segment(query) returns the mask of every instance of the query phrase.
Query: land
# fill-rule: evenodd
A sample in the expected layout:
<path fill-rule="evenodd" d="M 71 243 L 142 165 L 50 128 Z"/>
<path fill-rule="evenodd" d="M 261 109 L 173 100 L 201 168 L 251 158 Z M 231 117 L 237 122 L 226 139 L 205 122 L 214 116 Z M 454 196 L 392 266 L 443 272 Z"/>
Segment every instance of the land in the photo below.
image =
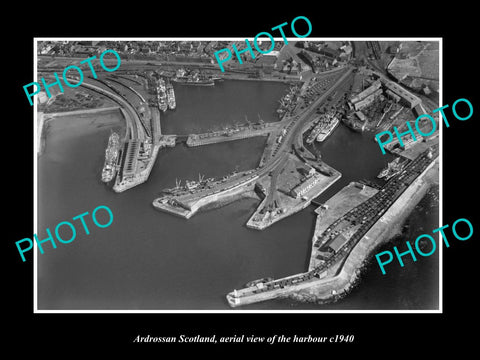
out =
<path fill-rule="evenodd" d="M 438 107 L 438 50 L 433 43 L 418 44 L 391 42 L 360 41 L 354 42 L 295 41 L 275 49 L 274 55 L 245 58 L 243 65 L 233 60 L 227 64 L 224 74 L 209 60 L 216 49 L 231 46 L 234 42 L 155 42 L 112 44 L 105 42 L 95 45 L 42 44 L 39 48 L 39 72 L 45 77 L 83 59 L 81 49 L 96 53 L 106 45 L 117 50 L 125 61 L 114 74 L 98 71 L 98 78 L 87 76 L 79 87 L 81 96 L 70 91 L 41 103 L 39 121 L 40 143 L 45 116 L 62 108 L 72 111 L 89 112 L 93 108 L 119 108 L 125 121 L 125 131 L 115 166 L 115 176 L 111 183 L 113 191 L 122 192 L 147 181 L 160 150 L 183 143 L 191 147 L 201 146 L 259 136 L 267 137 L 265 147 L 257 168 L 232 173 L 218 179 L 210 178 L 178 182 L 174 188 L 162 190 L 162 195 L 152 201 L 154 209 L 187 219 L 200 211 L 223 205 L 244 197 L 256 197 L 260 202 L 245 226 L 261 231 L 307 207 L 343 175 L 321 159 L 320 153 L 306 146 L 306 142 L 323 141 L 333 134 L 339 122 L 358 132 L 369 130 L 378 132 L 404 126 L 405 122 Z M 386 147 L 387 151 L 405 160 L 405 167 L 391 174 L 383 185 L 373 186 L 360 182 L 353 182 L 316 209 L 317 219 L 313 236 L 309 267 L 305 272 L 280 279 L 260 279 L 226 295 L 229 306 L 235 307 L 281 297 L 287 297 L 303 301 L 332 301 L 347 293 L 358 277 L 363 263 L 370 257 L 373 250 L 392 236 L 398 227 L 438 177 L 439 119 L 435 114 L 437 128 L 433 135 L 424 139 L 417 133 L 418 141 L 405 137 L 403 146 L 394 140 Z M 261 119 L 203 134 L 163 135 L 161 129 L 161 113 L 174 110 L 166 96 L 166 84 L 178 81 L 189 86 L 215 86 L 215 82 L 229 79 L 288 82 L 291 86 L 280 101 L 278 122 L 266 123 Z M 420 129 L 427 133 L 433 124 L 421 120 Z M 416 82 L 404 82 L 407 77 L 416 77 Z"/>

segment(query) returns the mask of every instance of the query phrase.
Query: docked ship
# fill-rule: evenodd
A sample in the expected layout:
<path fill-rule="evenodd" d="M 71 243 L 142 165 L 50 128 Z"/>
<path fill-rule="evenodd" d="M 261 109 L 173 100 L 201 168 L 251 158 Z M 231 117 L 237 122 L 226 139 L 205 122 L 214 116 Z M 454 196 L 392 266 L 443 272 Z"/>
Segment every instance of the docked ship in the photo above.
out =
<path fill-rule="evenodd" d="M 323 142 L 333 131 L 338 125 L 340 121 L 337 116 L 333 116 L 329 118 L 329 120 L 324 123 L 322 123 L 320 133 L 317 135 L 316 140 L 318 142 Z"/>
<path fill-rule="evenodd" d="M 270 282 L 274 280 L 272 277 L 265 277 L 267 278 L 263 278 L 255 280 L 248 282 L 243 286 L 246 287 L 251 287 L 256 286 L 260 288 L 263 287 L 263 284 Z"/>
<path fill-rule="evenodd" d="M 308 137 L 307 136 L 306 142 L 307 144 L 311 144 L 316 138 L 320 133 L 321 129 L 320 125 L 315 125 L 311 131 Z"/>
<path fill-rule="evenodd" d="M 169 81 L 166 86 L 166 90 L 168 107 L 169 109 L 174 110 L 176 107 L 176 102 L 175 95 L 174 91 L 173 86 Z"/>
<path fill-rule="evenodd" d="M 363 132 L 363 131 L 365 127 L 365 123 L 361 124 L 357 121 L 354 120 L 352 116 L 347 116 L 342 119 L 343 123 L 350 129 L 355 132 Z"/>
<path fill-rule="evenodd" d="M 391 178 L 396 175 L 401 171 L 402 171 L 405 166 L 408 162 L 407 160 L 401 161 L 401 157 L 397 157 L 392 161 L 387 164 L 387 167 L 382 170 L 377 177 L 378 178 L 383 178 L 387 181 Z"/>
<path fill-rule="evenodd" d="M 102 171 L 102 181 L 107 182 L 111 181 L 114 177 L 116 173 L 116 163 L 120 146 L 119 135 L 114 131 L 110 136 L 108 142 L 107 148 L 105 152 L 105 160 L 104 165 Z"/>
<path fill-rule="evenodd" d="M 187 85 L 208 86 L 212 86 L 216 84 L 213 79 L 201 74 L 197 72 L 193 73 L 190 73 L 183 69 L 178 69 L 176 75 L 172 80 L 180 84 Z"/>
<path fill-rule="evenodd" d="M 333 131 L 339 124 L 339 120 L 337 116 L 335 111 L 330 111 L 329 113 L 323 114 L 319 116 L 318 120 L 315 121 L 315 125 L 306 140 L 307 144 L 311 144 L 315 140 L 320 142 L 325 140 Z"/>
<path fill-rule="evenodd" d="M 157 96 L 158 106 L 160 110 L 164 112 L 166 111 L 168 107 L 167 100 L 167 96 L 165 82 L 162 78 L 158 80 L 157 89 Z"/>
<path fill-rule="evenodd" d="M 191 193 L 196 190 L 200 190 L 204 189 L 209 188 L 215 183 L 215 178 L 211 177 L 206 179 L 200 174 L 198 181 L 192 180 L 186 180 L 185 185 L 181 186 L 181 180 L 176 180 L 176 185 L 174 188 L 166 189 L 162 190 L 162 193 L 170 195 L 183 195 L 187 193 Z"/>

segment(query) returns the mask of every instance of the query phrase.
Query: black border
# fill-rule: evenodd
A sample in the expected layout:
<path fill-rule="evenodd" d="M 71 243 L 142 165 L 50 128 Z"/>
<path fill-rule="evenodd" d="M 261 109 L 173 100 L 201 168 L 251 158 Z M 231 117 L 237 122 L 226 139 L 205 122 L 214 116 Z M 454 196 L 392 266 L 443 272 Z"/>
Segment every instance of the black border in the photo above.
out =
<path fill-rule="evenodd" d="M 32 349 L 46 349 L 50 346 L 71 345 L 80 350 L 87 344 L 90 349 L 99 346 L 114 350 L 127 343 L 134 349 L 165 349 L 161 344 L 138 345 L 131 342 L 137 335 L 174 336 L 181 334 L 227 336 L 237 334 L 268 336 L 275 334 L 325 336 L 340 334 L 355 334 L 354 344 L 335 344 L 291 346 L 298 351 L 315 346 L 318 356 L 325 355 L 327 350 L 341 353 L 361 347 L 374 354 L 384 347 L 391 349 L 384 356 L 402 351 L 407 355 L 416 347 L 452 347 L 460 344 L 464 349 L 474 344 L 475 335 L 468 325 L 477 305 L 475 271 L 478 229 L 469 241 L 462 242 L 453 240 L 449 249 L 444 248 L 443 314 L 33 314 L 33 257 L 22 263 L 13 242 L 33 234 L 33 142 L 33 108 L 26 102 L 22 86 L 33 80 L 33 38 L 52 36 L 133 36 L 137 37 L 196 36 L 252 36 L 300 15 L 307 16 L 313 25 L 311 37 L 416 36 L 443 37 L 443 104 L 452 104 L 457 98 L 468 98 L 476 109 L 472 118 L 464 122 L 452 120 L 450 129 L 444 129 L 443 148 L 443 224 L 451 224 L 458 218 L 468 218 L 478 228 L 477 198 L 476 153 L 479 100 L 474 90 L 478 76 L 476 66 L 477 41 L 473 35 L 476 29 L 475 10 L 455 5 L 450 9 L 420 8 L 418 4 L 399 4 L 386 8 L 378 8 L 368 3 L 349 8 L 347 3 L 337 3 L 334 10 L 322 3 L 313 8 L 306 3 L 275 4 L 265 13 L 260 13 L 255 4 L 233 3 L 219 5 L 198 3 L 199 9 L 192 8 L 190 4 L 179 4 L 172 10 L 158 4 L 150 10 L 149 5 L 131 4 L 131 10 L 124 5 L 110 3 L 110 8 L 104 13 L 96 6 L 86 4 L 73 10 L 46 5 L 18 19 L 21 31 L 11 35 L 14 25 L 2 24 L 5 36 L 3 66 L 7 84 L 3 86 L 4 126 L 3 139 L 8 141 L 4 153 L 4 170 L 3 179 L 7 211 L 4 215 L 6 234 L 2 245 L 6 268 L 7 291 L 3 294 L 8 318 L 6 344 L 20 349 L 28 343 L 34 345 Z M 284 349 L 288 344 L 254 344 L 255 348 Z M 227 347 L 217 344 L 218 349 Z"/>

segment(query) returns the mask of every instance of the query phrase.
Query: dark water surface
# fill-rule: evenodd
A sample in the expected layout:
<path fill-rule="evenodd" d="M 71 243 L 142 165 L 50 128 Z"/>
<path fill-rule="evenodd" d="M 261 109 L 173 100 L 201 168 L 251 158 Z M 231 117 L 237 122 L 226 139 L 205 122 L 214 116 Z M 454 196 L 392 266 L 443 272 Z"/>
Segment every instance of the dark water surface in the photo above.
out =
<path fill-rule="evenodd" d="M 222 125 L 244 124 L 247 120 L 256 123 L 260 118 L 266 122 L 279 121 L 276 111 L 278 107 L 280 98 L 284 95 L 288 85 L 276 82 L 243 81 L 229 80 L 227 81 L 217 81 L 215 86 L 190 86 L 173 83 L 177 101 L 177 107 L 174 112 L 167 111 L 162 117 L 162 132 L 166 134 L 183 134 L 198 133 L 221 129 Z"/>
<path fill-rule="evenodd" d="M 306 271 L 315 219 L 312 206 L 260 232 L 246 228 L 245 224 L 258 204 L 257 200 L 245 199 L 221 208 L 199 213 L 187 221 L 155 210 L 151 203 L 163 188 L 175 186 L 175 179 L 196 179 L 200 173 L 208 177 L 222 176 L 236 168 L 242 170 L 257 167 L 266 138 L 262 137 L 189 149 L 182 144 L 160 152 L 148 182 L 118 195 L 100 181 L 104 150 L 111 130 L 123 127 L 121 120 L 116 114 L 99 114 L 88 117 L 65 117 L 52 120 L 48 129 L 45 152 L 38 160 L 38 239 L 46 238 L 46 226 L 53 231 L 56 224 L 102 205 L 108 206 L 114 214 L 113 225 L 104 229 L 96 227 L 90 218 L 85 218 L 91 233 L 85 236 L 80 224 L 77 225 L 77 238 L 71 244 L 59 244 L 56 250 L 45 244 L 45 253 L 38 256 L 38 309 L 144 309 L 148 310 L 179 309 L 230 309 L 224 297 L 227 293 L 251 280 L 267 276 L 280 277 Z M 213 128 L 245 121 L 245 115 L 254 122 L 260 116 L 266 121 L 276 121 L 277 102 L 286 89 L 285 84 L 244 81 L 226 81 L 214 87 L 175 86 L 178 109 L 162 117 L 163 133 L 186 133 L 206 131 Z M 322 305 L 296 303 L 288 300 L 276 300 L 244 307 L 249 309 L 429 309 L 437 307 L 438 273 L 435 267 L 439 258 L 435 255 L 404 266 L 392 266 L 384 277 L 375 262 L 368 265 L 358 286 L 344 299 L 334 304 Z M 342 178 L 320 199 L 325 200 L 351 181 L 374 177 L 388 160 L 367 136 L 355 133 L 340 125 L 334 134 L 320 147 L 325 161 L 343 173 Z M 433 200 L 425 198 L 421 209 L 416 209 L 405 237 L 412 239 L 437 227 L 438 209 L 434 207 L 426 212 Z M 384 249 L 391 249 L 391 243 Z"/>

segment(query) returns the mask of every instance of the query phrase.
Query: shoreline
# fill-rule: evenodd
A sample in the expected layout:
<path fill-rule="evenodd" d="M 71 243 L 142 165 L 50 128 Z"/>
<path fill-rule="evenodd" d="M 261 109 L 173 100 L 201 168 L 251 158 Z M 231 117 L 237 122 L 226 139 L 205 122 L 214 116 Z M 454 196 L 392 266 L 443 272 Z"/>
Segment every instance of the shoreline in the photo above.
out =
<path fill-rule="evenodd" d="M 43 112 L 38 112 L 37 115 L 37 156 L 41 156 L 43 153 L 45 149 L 46 143 L 46 136 L 45 121 L 45 117 Z"/>
<path fill-rule="evenodd" d="M 108 107 L 97 108 L 91 109 L 87 109 L 89 108 L 62 112 L 58 112 L 48 113 L 43 112 L 44 116 L 48 119 L 49 118 L 67 116 L 69 116 L 87 114 L 93 114 L 101 112 L 107 112 L 117 110 L 121 108 L 118 106 L 110 106 Z"/>
<path fill-rule="evenodd" d="M 87 134 L 102 127 L 111 126 L 119 126 L 125 129 L 125 122 L 118 107 L 111 107 L 107 108 L 83 111 L 85 110 L 57 113 L 39 113 L 38 115 L 41 119 L 43 123 L 42 136 L 47 137 L 44 131 L 50 129 L 55 130 L 61 130 L 64 128 L 71 130 L 81 129 L 81 132 Z"/>
<path fill-rule="evenodd" d="M 119 110 L 119 107 L 110 107 L 106 108 L 91 109 L 67 112 L 55 113 L 49 113 L 37 112 L 37 158 L 44 155 L 49 142 L 48 138 L 57 136 L 57 133 L 68 131 L 70 139 L 79 139 L 85 136 L 90 136 L 95 133 L 104 128 L 108 128 L 122 133 L 126 130 L 125 121 Z"/>
<path fill-rule="evenodd" d="M 402 229 L 407 220 L 411 215 L 414 209 L 427 194 L 436 184 L 431 178 L 435 178 L 434 174 L 438 171 L 438 158 L 432 164 L 436 165 L 428 168 L 402 196 L 377 222 L 364 236 L 363 239 L 373 241 L 361 241 L 357 244 L 343 264 L 338 274 L 332 278 L 326 279 L 326 283 L 317 285 L 305 290 L 301 290 L 295 293 L 287 294 L 283 297 L 302 302 L 318 303 L 323 304 L 335 302 L 349 293 L 361 281 L 361 275 L 364 270 L 366 265 L 373 257 L 375 251 L 381 246 L 391 241 L 402 234 Z"/>

